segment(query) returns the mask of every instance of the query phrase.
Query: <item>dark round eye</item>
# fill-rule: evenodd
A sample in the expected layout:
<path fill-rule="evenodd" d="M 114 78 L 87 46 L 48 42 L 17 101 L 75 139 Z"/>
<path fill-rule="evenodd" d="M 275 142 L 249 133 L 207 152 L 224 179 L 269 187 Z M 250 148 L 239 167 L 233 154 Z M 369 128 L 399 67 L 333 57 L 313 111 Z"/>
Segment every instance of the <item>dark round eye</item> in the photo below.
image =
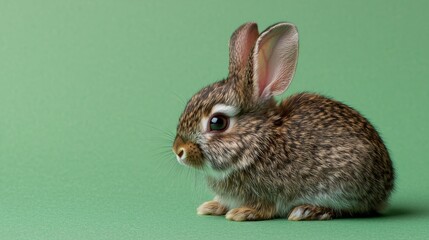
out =
<path fill-rule="evenodd" d="M 209 121 L 209 130 L 212 131 L 222 131 L 226 130 L 229 124 L 229 119 L 227 116 L 218 114 L 220 115 L 213 115 Z"/>

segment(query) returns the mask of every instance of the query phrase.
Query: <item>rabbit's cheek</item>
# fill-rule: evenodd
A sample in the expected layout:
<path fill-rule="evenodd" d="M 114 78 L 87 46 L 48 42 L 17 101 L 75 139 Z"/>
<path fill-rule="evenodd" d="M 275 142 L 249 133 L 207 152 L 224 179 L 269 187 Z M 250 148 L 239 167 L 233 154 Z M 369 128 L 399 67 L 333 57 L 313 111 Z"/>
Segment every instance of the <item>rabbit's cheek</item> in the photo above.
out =
<path fill-rule="evenodd" d="M 196 168 L 201 168 L 203 165 L 203 159 L 201 151 L 198 146 L 192 143 L 187 143 L 185 146 L 187 150 L 188 154 L 184 162 L 186 164 Z"/>

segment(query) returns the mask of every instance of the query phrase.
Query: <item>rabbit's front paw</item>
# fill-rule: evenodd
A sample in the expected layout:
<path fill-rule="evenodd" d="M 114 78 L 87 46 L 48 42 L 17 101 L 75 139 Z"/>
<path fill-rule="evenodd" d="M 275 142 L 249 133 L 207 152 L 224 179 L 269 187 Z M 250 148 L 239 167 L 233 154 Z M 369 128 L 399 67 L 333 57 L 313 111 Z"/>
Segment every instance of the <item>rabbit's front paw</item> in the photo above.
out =
<path fill-rule="evenodd" d="M 197 214 L 200 215 L 225 215 L 225 214 L 228 210 L 225 206 L 221 205 L 218 201 L 209 201 L 200 205 L 197 209 Z"/>
<path fill-rule="evenodd" d="M 234 221 L 247 221 L 264 220 L 272 218 L 272 215 L 269 211 L 265 212 L 259 211 L 255 209 L 246 207 L 241 207 L 239 208 L 235 208 L 228 211 L 226 215 L 226 219 Z"/>
<path fill-rule="evenodd" d="M 289 213 L 288 220 L 296 221 L 307 220 L 328 220 L 332 219 L 334 214 L 332 210 L 327 208 L 310 205 L 301 205 L 296 207 Z"/>

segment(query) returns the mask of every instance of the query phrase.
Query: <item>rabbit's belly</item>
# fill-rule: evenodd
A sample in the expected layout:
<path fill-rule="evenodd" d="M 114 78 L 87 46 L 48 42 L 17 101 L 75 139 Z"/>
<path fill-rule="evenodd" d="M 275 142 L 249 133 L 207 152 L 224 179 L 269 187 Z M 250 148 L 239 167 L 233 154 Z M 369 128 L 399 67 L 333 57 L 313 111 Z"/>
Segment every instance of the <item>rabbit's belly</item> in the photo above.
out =
<path fill-rule="evenodd" d="M 314 194 L 309 195 L 305 195 L 295 200 L 288 202 L 281 198 L 277 198 L 276 205 L 277 215 L 281 217 L 286 217 L 291 210 L 293 208 L 300 205 L 309 205 L 320 206 L 338 210 L 350 210 L 355 208 L 360 204 L 357 202 L 349 199 L 347 200 L 344 195 L 343 191 L 337 191 L 335 192 L 330 192 Z"/>
<path fill-rule="evenodd" d="M 239 208 L 237 207 L 242 207 L 245 202 L 243 199 L 236 198 L 236 197 L 227 196 L 223 196 L 221 197 L 217 196 L 216 195 L 215 200 L 219 200 L 222 204 L 223 205 L 227 207 L 228 209 Z"/>
<path fill-rule="evenodd" d="M 300 205 L 299 202 L 300 201 L 287 202 L 282 199 L 278 199 L 276 202 L 276 216 L 281 217 L 287 217 L 291 209 L 296 206 Z"/>

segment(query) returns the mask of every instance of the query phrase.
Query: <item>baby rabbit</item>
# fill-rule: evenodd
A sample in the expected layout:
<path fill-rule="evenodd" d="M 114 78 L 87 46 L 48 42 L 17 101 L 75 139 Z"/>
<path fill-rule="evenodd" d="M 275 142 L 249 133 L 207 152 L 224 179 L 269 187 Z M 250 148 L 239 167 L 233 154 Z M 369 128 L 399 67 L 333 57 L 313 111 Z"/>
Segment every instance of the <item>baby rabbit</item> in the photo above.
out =
<path fill-rule="evenodd" d="M 179 163 L 199 169 L 204 172 L 209 186 L 216 195 L 214 200 L 203 203 L 197 210 L 198 215 L 226 215 L 227 219 L 236 221 L 259 220 L 286 217 L 290 220 L 325 220 L 339 217 L 365 215 L 382 210 L 386 205 L 394 185 L 394 172 L 388 152 L 375 128 L 364 117 L 351 107 L 329 98 L 311 93 L 298 93 L 277 104 L 273 97 L 282 93 L 288 88 L 294 75 L 298 54 L 298 31 L 292 23 L 278 23 L 268 28 L 259 35 L 256 23 L 246 23 L 238 28 L 232 35 L 229 46 L 229 74 L 227 78 L 203 88 L 190 99 L 180 118 L 173 149 Z"/>

